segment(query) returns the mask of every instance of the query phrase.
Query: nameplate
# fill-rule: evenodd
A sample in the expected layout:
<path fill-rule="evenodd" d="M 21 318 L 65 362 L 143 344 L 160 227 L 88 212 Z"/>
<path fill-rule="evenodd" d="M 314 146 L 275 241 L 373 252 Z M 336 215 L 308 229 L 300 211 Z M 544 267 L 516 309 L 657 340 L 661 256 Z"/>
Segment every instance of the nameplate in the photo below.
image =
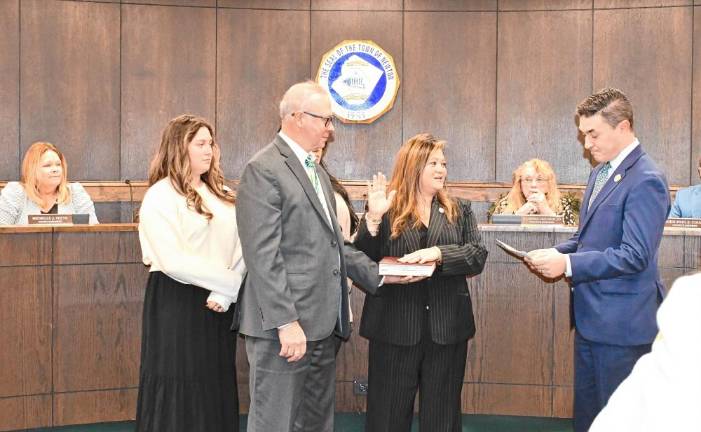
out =
<path fill-rule="evenodd" d="M 683 218 L 669 218 L 665 223 L 665 227 L 680 228 L 701 228 L 701 219 Z"/>
<path fill-rule="evenodd" d="M 28 225 L 69 225 L 73 224 L 73 219 L 71 214 L 40 214 L 36 215 L 28 215 Z"/>
<path fill-rule="evenodd" d="M 520 225 L 522 222 L 522 216 L 518 215 L 510 214 L 493 214 L 491 218 L 491 224 L 508 225 Z"/>
<path fill-rule="evenodd" d="M 561 214 L 560 216 L 554 215 L 553 216 L 547 215 L 523 215 L 521 225 L 564 225 L 564 218 Z"/>

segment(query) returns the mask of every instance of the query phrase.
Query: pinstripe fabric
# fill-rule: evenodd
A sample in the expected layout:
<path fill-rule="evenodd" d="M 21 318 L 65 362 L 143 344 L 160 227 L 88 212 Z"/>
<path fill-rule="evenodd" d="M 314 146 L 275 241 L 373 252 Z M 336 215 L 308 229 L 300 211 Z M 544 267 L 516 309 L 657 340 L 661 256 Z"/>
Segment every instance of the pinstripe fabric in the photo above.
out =
<path fill-rule="evenodd" d="M 369 351 L 369 389 L 365 432 L 406 432 L 410 430 L 413 417 L 414 399 L 419 388 L 419 430 L 434 432 L 461 432 L 461 393 L 467 353 L 467 341 L 446 345 L 438 345 L 426 338 L 419 343 L 411 346 L 400 346 L 371 340 Z"/>
<path fill-rule="evenodd" d="M 420 395 L 419 412 L 420 430 L 434 432 L 461 432 L 461 391 L 467 352 L 467 340 L 474 335 L 475 327 L 466 277 L 481 273 L 488 253 L 482 243 L 469 202 L 459 201 L 459 217 L 455 224 L 450 224 L 435 198 L 431 212 L 425 247 L 440 247 L 442 254 L 442 264 L 430 279 L 407 285 L 382 285 L 375 294 L 366 296 L 359 334 L 369 339 L 369 387 L 366 432 L 406 432 L 410 431 L 415 397 L 418 389 Z M 385 215 L 381 223 L 378 235 L 373 237 L 368 233 L 366 224 L 362 220 L 355 245 L 377 262 L 384 256 L 401 256 L 422 248 L 420 231 L 408 228 L 395 240 L 390 239 L 390 219 Z"/>
<path fill-rule="evenodd" d="M 467 286 L 466 276 L 472 276 L 481 273 L 486 260 L 487 252 L 482 242 L 469 202 L 459 200 L 459 216 L 455 224 L 450 224 L 434 198 L 428 230 L 427 247 L 439 246 L 442 253 L 442 264 L 430 279 L 407 285 L 386 284 L 379 288 L 376 294 L 366 296 L 359 334 L 370 339 L 398 345 L 415 345 L 421 339 L 423 319 L 428 315 L 431 339 L 437 344 L 451 344 L 467 340 L 474 335 L 475 330 L 471 302 Z M 361 222 L 355 243 L 356 247 L 376 262 L 385 256 L 401 256 L 420 249 L 420 236 L 416 229 L 407 229 L 395 240 L 390 239 L 390 223 L 386 214 L 381 222 L 379 234 L 374 237 L 369 234 L 365 221 Z M 424 301 L 424 291 L 428 291 L 428 306 Z M 427 305 L 431 313 L 425 314 Z"/>

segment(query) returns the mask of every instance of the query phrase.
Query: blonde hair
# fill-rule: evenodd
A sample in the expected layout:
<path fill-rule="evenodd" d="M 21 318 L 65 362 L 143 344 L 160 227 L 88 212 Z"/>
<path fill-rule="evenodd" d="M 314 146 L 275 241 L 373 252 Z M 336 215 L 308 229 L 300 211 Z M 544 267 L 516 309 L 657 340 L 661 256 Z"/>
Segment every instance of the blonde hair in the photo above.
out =
<path fill-rule="evenodd" d="M 62 172 L 61 181 L 57 188 L 57 202 L 63 204 L 69 202 L 71 197 L 70 191 L 67 180 L 67 164 L 64 156 L 53 144 L 46 142 L 34 142 L 28 149 L 23 159 L 20 183 L 23 187 L 27 195 L 32 201 L 41 206 L 44 206 L 44 201 L 39 191 L 37 181 L 37 170 L 42 157 L 47 151 L 52 151 L 57 154 L 60 160 L 62 168 Z"/>
<path fill-rule="evenodd" d="M 233 193 L 224 189 L 224 177 L 219 165 L 220 153 L 219 147 L 214 138 L 214 131 L 212 127 L 205 119 L 191 115 L 185 114 L 172 119 L 163 131 L 160 146 L 150 164 L 149 173 L 149 187 L 165 177 L 170 178 L 171 183 L 177 192 L 186 197 L 187 206 L 208 219 L 212 219 L 212 214 L 205 206 L 201 197 L 190 184 L 192 174 L 188 152 L 188 145 L 203 126 L 208 129 L 212 137 L 212 157 L 210 169 L 201 175 L 201 179 L 208 187 L 211 192 L 222 200 L 234 204 L 235 198 Z"/>
<path fill-rule="evenodd" d="M 423 133 L 410 138 L 399 150 L 394 166 L 389 190 L 396 190 L 396 195 L 388 211 L 391 227 L 391 238 L 395 239 L 408 227 L 410 222 L 412 228 L 419 228 L 421 221 L 418 205 L 420 178 L 431 153 L 436 150 L 443 150 L 447 142 L 437 139 L 429 134 Z M 450 197 L 444 185 L 443 189 L 437 192 L 436 198 L 445 211 L 446 216 L 450 223 L 454 223 L 457 219 L 458 207 L 454 199 Z"/>
<path fill-rule="evenodd" d="M 520 165 L 517 169 L 513 171 L 512 178 L 513 186 L 507 196 L 507 205 L 504 209 L 504 213 L 514 213 L 524 205 L 527 199 L 523 194 L 521 185 L 523 173 L 527 168 L 531 168 L 539 175 L 545 177 L 547 186 L 545 193 L 546 201 L 551 209 L 557 214 L 561 213 L 560 193 L 557 186 L 556 176 L 550 164 L 544 160 L 536 159 L 531 159 Z"/>

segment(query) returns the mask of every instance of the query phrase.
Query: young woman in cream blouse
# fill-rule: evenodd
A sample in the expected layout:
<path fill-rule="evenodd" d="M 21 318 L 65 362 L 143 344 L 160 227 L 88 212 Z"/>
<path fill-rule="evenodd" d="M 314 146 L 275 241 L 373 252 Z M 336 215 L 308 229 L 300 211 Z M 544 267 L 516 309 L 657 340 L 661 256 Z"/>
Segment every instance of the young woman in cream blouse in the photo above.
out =
<path fill-rule="evenodd" d="M 29 215 L 48 214 L 89 214 L 89 224 L 98 224 L 93 201 L 80 183 L 67 183 L 67 166 L 65 157 L 55 146 L 47 142 L 35 142 L 29 148 L 25 154 L 22 164 L 21 182 L 10 182 L 4 187 L 0 196 L 0 225 L 27 225 Z"/>
<path fill-rule="evenodd" d="M 236 335 L 230 331 L 233 309 L 245 270 L 237 229 L 233 193 L 224 186 L 224 178 L 219 166 L 219 148 L 215 142 L 213 128 L 206 120 L 189 115 L 182 115 L 169 122 L 162 135 L 160 147 L 150 166 L 149 185 L 140 210 L 139 233 L 144 263 L 151 266 L 144 303 L 140 382 L 137 406 L 136 431 L 209 431 L 238 431 L 238 403 L 235 366 Z"/>

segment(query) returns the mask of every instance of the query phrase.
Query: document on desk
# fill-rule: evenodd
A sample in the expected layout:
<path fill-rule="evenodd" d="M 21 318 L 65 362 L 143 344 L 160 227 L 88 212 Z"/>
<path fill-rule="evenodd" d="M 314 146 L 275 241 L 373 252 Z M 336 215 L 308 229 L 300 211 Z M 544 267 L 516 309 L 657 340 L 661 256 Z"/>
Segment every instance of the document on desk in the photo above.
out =
<path fill-rule="evenodd" d="M 495 241 L 498 246 L 511 255 L 512 255 L 521 259 L 525 258 L 528 252 L 519 250 L 497 239 Z"/>

